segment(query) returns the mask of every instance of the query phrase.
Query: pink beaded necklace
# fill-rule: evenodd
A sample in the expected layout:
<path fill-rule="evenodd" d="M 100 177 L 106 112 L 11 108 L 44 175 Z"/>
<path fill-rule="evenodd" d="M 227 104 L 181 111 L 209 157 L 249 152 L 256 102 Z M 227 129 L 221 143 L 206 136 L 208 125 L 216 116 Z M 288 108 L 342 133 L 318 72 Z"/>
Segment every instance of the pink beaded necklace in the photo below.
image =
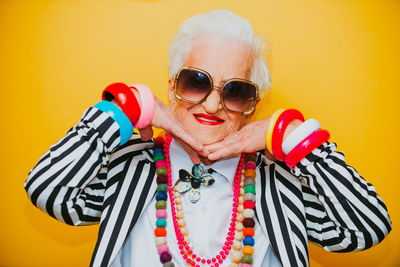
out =
<path fill-rule="evenodd" d="M 156 166 L 157 179 L 156 210 L 156 228 L 154 232 L 156 239 L 156 243 L 161 263 L 165 266 L 170 267 L 174 266 L 171 255 L 166 241 L 167 193 L 169 194 L 172 217 L 179 250 L 181 255 L 188 265 L 193 266 L 200 267 L 200 263 L 217 267 L 224 262 L 233 245 L 234 250 L 231 254 L 232 264 L 229 266 L 237 266 L 242 261 L 241 267 L 251 266 L 254 242 L 254 209 L 255 193 L 254 182 L 256 165 L 255 160 L 256 153 L 249 153 L 241 155 L 235 174 L 233 184 L 233 199 L 231 221 L 224 244 L 219 252 L 213 257 L 208 259 L 202 258 L 195 254 L 190 246 L 190 240 L 187 236 L 187 231 L 183 217 L 183 208 L 181 204 L 180 194 L 173 189 L 172 184 L 171 164 L 169 154 L 169 149 L 172 138 L 169 134 L 165 138 L 159 135 L 155 140 L 153 155 Z M 243 165 L 245 169 L 244 175 L 242 175 Z M 241 253 L 242 241 L 244 246 Z"/>

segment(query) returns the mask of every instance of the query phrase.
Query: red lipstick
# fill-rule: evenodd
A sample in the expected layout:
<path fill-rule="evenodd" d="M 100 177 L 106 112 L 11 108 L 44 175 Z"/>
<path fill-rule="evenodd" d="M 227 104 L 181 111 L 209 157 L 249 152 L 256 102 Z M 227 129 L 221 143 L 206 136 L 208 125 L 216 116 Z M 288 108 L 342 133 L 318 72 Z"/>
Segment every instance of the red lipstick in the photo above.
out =
<path fill-rule="evenodd" d="M 193 114 L 193 115 L 197 121 L 203 124 L 208 125 L 212 125 L 210 126 L 222 124 L 225 120 L 222 119 L 216 116 L 213 116 L 202 113 L 195 113 L 197 114 Z"/>

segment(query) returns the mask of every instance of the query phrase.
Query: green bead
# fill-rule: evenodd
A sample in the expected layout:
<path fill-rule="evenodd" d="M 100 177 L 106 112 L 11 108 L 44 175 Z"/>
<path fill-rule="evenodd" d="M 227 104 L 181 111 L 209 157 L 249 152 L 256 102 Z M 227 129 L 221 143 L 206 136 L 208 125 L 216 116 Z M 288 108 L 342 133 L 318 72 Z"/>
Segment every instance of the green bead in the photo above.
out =
<path fill-rule="evenodd" d="M 165 160 L 165 157 L 161 154 L 156 154 L 154 157 L 154 161 L 156 162 L 160 160 Z"/>
<path fill-rule="evenodd" d="M 164 227 L 164 228 L 166 227 L 167 223 L 166 219 L 162 218 L 158 218 L 156 221 L 156 227 Z"/>
<path fill-rule="evenodd" d="M 252 264 L 253 260 L 252 256 L 250 255 L 244 255 L 241 260 L 242 263 L 245 263 Z"/>
<path fill-rule="evenodd" d="M 162 174 L 167 175 L 167 171 L 165 167 L 160 167 L 156 169 L 156 171 L 157 175 Z"/>
<path fill-rule="evenodd" d="M 159 192 L 167 192 L 168 190 L 168 186 L 165 184 L 159 184 L 157 187 L 156 191 Z"/>
<path fill-rule="evenodd" d="M 245 161 L 252 161 L 256 162 L 256 156 L 252 155 L 248 155 L 245 157 Z"/>
<path fill-rule="evenodd" d="M 174 263 L 170 261 L 165 263 L 164 263 L 163 267 L 175 267 Z"/>
<path fill-rule="evenodd" d="M 245 191 L 245 193 L 250 193 L 255 194 L 255 186 L 250 184 L 251 185 L 246 185 L 244 189 Z"/>
<path fill-rule="evenodd" d="M 162 200 L 160 200 L 156 202 L 156 206 L 155 204 L 157 210 L 160 209 L 165 209 L 167 208 L 167 204 L 166 201 Z"/>

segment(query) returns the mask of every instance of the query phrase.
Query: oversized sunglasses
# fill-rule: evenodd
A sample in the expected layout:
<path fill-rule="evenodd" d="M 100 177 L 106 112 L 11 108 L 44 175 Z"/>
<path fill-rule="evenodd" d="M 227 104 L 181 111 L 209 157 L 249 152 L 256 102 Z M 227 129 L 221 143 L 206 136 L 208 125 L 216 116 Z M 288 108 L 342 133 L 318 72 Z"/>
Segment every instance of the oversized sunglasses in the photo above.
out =
<path fill-rule="evenodd" d="M 259 99 L 259 93 L 258 86 L 252 82 L 244 79 L 236 78 L 230 79 L 223 83 L 220 87 L 214 86 L 213 81 L 210 74 L 203 70 L 192 67 L 182 67 L 175 77 L 174 90 L 175 96 L 180 100 L 195 104 L 204 102 L 213 89 L 219 90 L 222 107 L 227 110 L 233 112 L 245 114 L 249 114 L 253 111 L 256 104 Z"/>

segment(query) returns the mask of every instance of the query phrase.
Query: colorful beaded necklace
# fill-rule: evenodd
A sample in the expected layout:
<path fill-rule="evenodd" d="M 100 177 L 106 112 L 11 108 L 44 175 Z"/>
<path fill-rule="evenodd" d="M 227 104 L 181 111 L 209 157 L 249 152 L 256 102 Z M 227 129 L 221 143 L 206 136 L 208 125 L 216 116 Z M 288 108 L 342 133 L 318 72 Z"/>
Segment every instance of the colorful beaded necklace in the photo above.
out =
<path fill-rule="evenodd" d="M 187 231 L 179 192 L 174 191 L 172 185 L 171 164 L 169 156 L 169 149 L 172 139 L 171 134 L 161 134 L 155 139 L 153 155 L 156 166 L 157 181 L 156 206 L 156 227 L 154 231 L 156 244 L 161 263 L 166 267 L 174 267 L 166 238 L 167 234 L 166 228 L 167 222 L 167 200 L 169 195 L 174 228 L 180 253 L 189 266 L 200 267 L 199 263 L 218 267 L 226 258 L 233 245 L 233 250 L 230 255 L 232 262 L 228 267 L 236 267 L 241 263 L 242 267 L 250 267 L 253 261 L 254 246 L 255 184 L 256 152 L 250 153 L 242 153 L 235 175 L 233 185 L 233 193 L 232 216 L 230 225 L 225 242 L 222 248 L 216 256 L 210 259 L 205 259 L 200 257 L 195 254 L 190 246 L 190 240 L 187 235 Z"/>

